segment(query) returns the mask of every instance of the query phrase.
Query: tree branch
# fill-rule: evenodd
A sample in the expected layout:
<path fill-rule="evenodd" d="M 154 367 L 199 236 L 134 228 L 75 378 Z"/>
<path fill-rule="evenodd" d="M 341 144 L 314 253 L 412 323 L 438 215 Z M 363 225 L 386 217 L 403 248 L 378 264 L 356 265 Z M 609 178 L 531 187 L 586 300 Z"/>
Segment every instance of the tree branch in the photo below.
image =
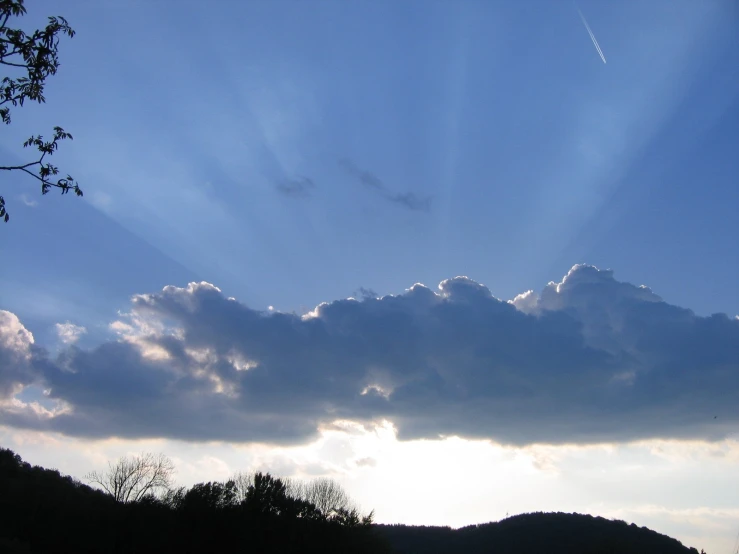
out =
<path fill-rule="evenodd" d="M 63 17 L 49 17 L 47 25 L 29 35 L 21 29 L 6 28 L 10 18 L 26 15 L 24 0 L 0 0 L 0 65 L 24 70 L 18 78 L 3 77 L 0 81 L 0 118 L 4 124 L 11 124 L 11 109 L 9 104 L 22 107 L 27 100 L 45 103 L 44 88 L 47 77 L 56 74 L 59 66 L 58 47 L 62 35 L 72 37 L 76 34 Z M 58 168 L 50 163 L 45 163 L 46 154 L 52 155 L 58 147 L 58 141 L 73 137 L 58 126 L 51 141 L 44 142 L 41 136 L 33 136 L 24 143 L 24 147 L 35 146 L 40 154 L 35 161 L 24 164 L 5 166 L 0 166 L 0 170 L 9 171 L 21 171 L 41 182 L 41 192 L 46 195 L 52 187 L 60 189 L 63 195 L 74 189 L 77 196 L 83 196 L 82 191 L 71 176 L 51 181 L 52 177 L 59 174 Z M 0 197 L 0 219 L 8 220 L 4 197 Z M 39 166 L 37 172 L 30 171 L 34 166 Z M 125 485 L 125 480 L 121 483 L 116 479 L 116 487 L 120 484 Z"/>
<path fill-rule="evenodd" d="M 10 62 L 5 61 L 1 59 L 0 60 L 0 65 L 4 65 L 22 68 L 29 69 L 30 69 L 29 65 Z M 12 52 L 8 54 L 3 55 L 6 56 L 10 56 L 16 54 L 16 52 Z"/>
<path fill-rule="evenodd" d="M 0 24 L 0 31 L 4 30 L 6 27 L 7 22 L 11 14 L 9 11 L 5 13 L 5 16 L 2 22 L 2 24 Z"/>
<path fill-rule="evenodd" d="M 0 166 L 0 170 L 21 170 L 31 166 L 36 165 L 40 163 L 40 161 L 35 161 L 37 162 L 30 162 L 27 164 L 20 166 Z"/>

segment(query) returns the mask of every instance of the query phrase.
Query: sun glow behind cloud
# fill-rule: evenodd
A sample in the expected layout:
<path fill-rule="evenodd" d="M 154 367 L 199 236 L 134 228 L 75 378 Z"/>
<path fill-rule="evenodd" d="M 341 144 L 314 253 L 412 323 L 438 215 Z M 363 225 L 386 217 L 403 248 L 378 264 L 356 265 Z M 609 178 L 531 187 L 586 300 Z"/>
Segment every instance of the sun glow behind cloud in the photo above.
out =
<path fill-rule="evenodd" d="M 463 276 L 442 281 L 436 291 L 417 284 L 400 294 L 325 302 L 304 315 L 252 310 L 204 282 L 133 296 L 132 307 L 109 326 L 115 339 L 90 350 L 70 346 L 53 359 L 13 313 L 0 311 L 0 353 L 7 369 L 1 376 L 3 443 L 34 461 L 80 476 L 105 460 L 143 449 L 163 450 L 179 464 L 181 484 L 224 478 L 238 470 L 264 470 L 284 476 L 338 478 L 364 507 L 377 509 L 378 521 L 460 526 L 529 511 L 573 511 L 619 517 L 709 546 L 708 537 L 725 532 L 737 506 L 728 493 L 739 478 L 731 473 L 739 459 L 734 398 L 738 320 L 721 315 L 705 318 L 664 302 L 647 287 L 617 282 L 612 271 L 576 264 L 562 280 L 504 303 L 486 287 Z M 55 456 L 63 448 L 72 454 Z"/>
<path fill-rule="evenodd" d="M 279 447 L 258 444 L 242 445 L 218 442 L 190 443 L 160 439 L 131 441 L 118 439 L 91 441 L 38 432 L 21 432 L 0 426 L 0 443 L 18 451 L 30 461 L 80 477 L 91 469 L 104 467 L 109 460 L 143 451 L 165 452 L 177 463 L 177 484 L 186 485 L 215 479 L 226 480 L 235 472 L 265 470 L 278 475 L 303 479 L 325 476 L 338 480 L 365 510 L 375 509 L 378 522 L 460 526 L 498 520 L 510 515 L 533 511 L 558 511 L 587 513 L 634 522 L 676 537 L 686 544 L 716 552 L 730 548 L 739 511 L 730 494 L 739 487 L 739 478 L 734 470 L 739 460 L 739 441 L 732 439 L 710 444 L 698 441 L 647 441 L 628 444 L 534 446 L 517 448 L 452 437 L 441 440 L 399 441 L 391 424 L 386 423 L 370 428 L 344 421 L 323 429 L 316 440 L 303 446 Z"/>
<path fill-rule="evenodd" d="M 572 5 L 544 2 L 533 12 L 522 3 L 417 3 L 421 9 L 395 10 L 393 2 L 298 6 L 287 13 L 276 4 L 241 3 L 205 13 L 193 6 L 152 5 L 145 17 L 126 3 L 64 5 L 79 35 L 65 49 L 47 111 L 23 111 L 35 127 L 61 106 L 76 140 L 58 159 L 88 186 L 84 200 L 55 213 L 56 199 L 22 195 L 14 200 L 22 211 L 7 230 L 8 280 L 0 327 L 0 442 L 32 461 L 79 476 L 124 454 L 161 450 L 176 460 L 181 484 L 226 478 L 235 470 L 261 469 L 289 476 L 333 475 L 381 521 L 463 526 L 529 510 L 583 511 L 647 525 L 714 554 L 731 548 L 737 529 L 737 329 L 739 317 L 698 317 L 738 306 L 731 253 L 735 202 L 733 141 L 737 88 L 732 1 L 661 0 L 647 3 L 581 5 L 609 57 L 607 67 L 598 60 Z M 617 265 L 618 273 L 649 282 L 657 291 L 616 282 L 612 273 L 579 266 L 558 282 L 540 286 L 583 257 Z M 81 220 L 93 231 L 75 236 L 74 248 L 60 249 L 51 230 L 77 227 Z M 219 40 L 195 44 L 187 34 L 194 26 Z M 40 0 L 28 8 L 41 16 L 56 4 Z M 357 164 L 354 179 L 337 165 L 344 157 Z M 478 276 L 493 290 L 465 278 L 439 280 L 456 274 Z M 151 51 L 163 54 L 167 64 L 147 64 Z M 344 298 L 363 283 L 381 292 L 366 291 Z"/>

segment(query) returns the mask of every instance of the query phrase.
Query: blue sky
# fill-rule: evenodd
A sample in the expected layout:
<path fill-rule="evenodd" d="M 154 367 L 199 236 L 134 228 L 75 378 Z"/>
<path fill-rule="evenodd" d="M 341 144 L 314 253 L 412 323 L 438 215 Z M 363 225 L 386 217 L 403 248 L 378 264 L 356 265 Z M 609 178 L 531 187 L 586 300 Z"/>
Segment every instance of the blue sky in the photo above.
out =
<path fill-rule="evenodd" d="M 574 346 L 583 332 L 590 348 L 627 350 L 628 333 L 603 332 L 592 306 L 606 306 L 614 318 L 613 298 L 647 302 L 633 285 L 647 285 L 667 306 L 659 314 L 646 307 L 637 314 L 655 342 L 638 352 L 700 338 L 712 348 L 687 353 L 693 371 L 737 367 L 735 315 L 739 314 L 738 189 L 739 93 L 737 6 L 732 0 L 623 2 L 583 1 L 578 3 L 608 61 L 602 61 L 572 2 L 338 2 L 224 2 L 204 10 L 201 2 L 33 2 L 23 23 L 28 29 L 59 11 L 79 34 L 61 44 L 61 70 L 47 85 L 47 104 L 17 109 L 0 143 L 3 160 L 22 161 L 21 141 L 59 124 L 76 137 L 54 156 L 60 167 L 80 180 L 85 199 L 41 197 L 34 182 L 8 175 L 2 188 L 12 219 L 1 230 L 0 304 L 48 351 L 45 361 L 67 351 L 56 324 L 69 323 L 86 328 L 76 343 L 92 361 L 122 344 L 146 351 L 143 305 L 191 330 L 198 326 L 167 304 L 171 298 L 212 294 L 205 288 L 187 289 L 187 283 L 207 281 L 238 301 L 243 319 L 272 305 L 275 312 L 306 314 L 322 302 L 333 302 L 333 312 L 315 317 L 327 325 L 345 309 L 360 323 L 351 331 L 378 348 L 401 351 L 412 332 L 427 338 L 437 336 L 393 320 L 399 334 L 365 336 L 390 304 L 359 303 L 360 309 L 335 302 L 371 289 L 378 296 L 393 294 L 409 315 L 425 313 L 406 289 L 419 282 L 434 290 L 441 281 L 464 274 L 504 302 L 530 289 L 540 293 L 538 304 L 520 302 L 489 320 L 462 308 L 442 321 L 475 334 L 474 325 L 518 325 L 517 312 L 540 322 L 529 329 L 543 353 L 558 322 L 541 313 L 567 309 L 581 327 L 556 347 L 586 363 L 611 364 Z M 736 427 L 707 432 L 688 423 L 646 426 L 644 432 L 625 432 L 615 423 L 640 412 L 626 402 L 594 429 L 556 435 L 524 438 L 527 422 L 510 436 L 490 427 L 469 428 L 463 415 L 443 433 L 534 448 L 548 441 L 593 444 L 592 431 L 610 445 L 663 437 L 706 453 L 689 440 L 734 440 Z M 121 428 L 39 427 L 5 417 L 6 441 L 18 441 L 15 429 L 84 441 L 131 433 L 126 440 L 155 440 Z M 671 510 L 739 510 L 738 504 L 705 503 L 693 496 L 664 506 L 654 497 L 634 508 L 621 504 L 600 508 L 600 512 L 650 514 Z M 596 283 L 599 296 L 580 289 L 557 304 L 546 293 L 580 262 L 614 270 L 613 274 L 581 268 L 569 283 Z M 381 414 L 414 439 L 438 432 L 422 413 L 399 409 Z M 201 315 L 228 336 L 228 315 L 217 315 L 221 300 L 209 297 Z M 476 286 L 455 280 L 437 298 L 464 303 Z M 257 327 L 277 350 L 293 340 L 276 327 L 271 331 Z M 73 406 L 77 386 L 45 375 Z M 354 404 L 340 407 L 356 420 L 379 411 Z M 166 424 L 155 431 L 162 440 L 191 440 Z M 711 386 L 735 392 L 735 378 L 717 375 Z M 697 330 L 689 339 L 673 330 L 688 317 Z M 200 455 L 178 445 L 183 465 Z M 293 436 L 319 440 L 315 426 L 309 434 L 295 427 Z M 495 518 L 482 510 L 457 523 Z M 724 416 L 736 425 L 739 415 L 727 402 Z M 233 443 L 233 435 L 213 433 L 212 439 Z M 664 392 L 665 407 L 682 397 Z M 309 329 L 309 321 L 298 318 L 289 325 Z M 253 385 L 270 391 L 280 380 Z M 570 450 L 550 457 L 569 461 Z M 465 414 L 454 402 L 443 405 Z"/>

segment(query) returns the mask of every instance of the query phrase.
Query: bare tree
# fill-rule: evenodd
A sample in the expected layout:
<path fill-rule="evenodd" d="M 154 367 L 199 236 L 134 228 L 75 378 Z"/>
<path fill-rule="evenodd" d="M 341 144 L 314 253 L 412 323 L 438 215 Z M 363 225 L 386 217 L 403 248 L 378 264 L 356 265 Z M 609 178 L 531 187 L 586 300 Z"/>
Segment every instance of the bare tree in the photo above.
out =
<path fill-rule="evenodd" d="M 275 479 L 268 475 L 250 472 L 237 472 L 229 479 L 235 483 L 235 502 L 241 504 L 256 495 L 268 493 L 269 485 L 277 481 L 282 490 L 281 494 L 290 499 L 306 502 L 314 507 L 325 520 L 336 522 L 342 525 L 352 527 L 367 527 L 372 524 L 374 517 L 374 512 L 362 515 L 347 493 L 338 482 L 328 478 L 320 478 L 305 482 L 298 479 L 288 478 Z M 270 505 L 270 501 L 263 500 L 264 505 Z"/>
<path fill-rule="evenodd" d="M 299 499 L 303 499 L 302 492 L 305 486 L 303 482 L 296 478 L 285 477 L 281 478 L 285 485 L 286 489 L 286 493 L 290 498 Z"/>
<path fill-rule="evenodd" d="M 236 484 L 236 502 L 240 504 L 242 502 L 246 499 L 246 496 L 250 486 L 253 486 L 254 482 L 254 472 L 236 472 L 230 479 Z"/>
<path fill-rule="evenodd" d="M 326 478 L 320 478 L 304 483 L 294 483 L 295 496 L 314 504 L 318 509 L 322 513 L 327 517 L 342 510 L 349 511 L 354 508 L 350 498 L 341 486 L 336 481 Z"/>
<path fill-rule="evenodd" d="M 108 471 L 102 472 L 94 471 L 84 476 L 88 482 L 99 485 L 102 489 L 117 501 L 122 503 L 140 501 L 144 496 L 159 491 L 166 491 L 170 489 L 173 483 L 174 465 L 168 457 L 163 454 L 143 453 L 137 456 L 120 458 L 115 464 L 109 463 Z"/>

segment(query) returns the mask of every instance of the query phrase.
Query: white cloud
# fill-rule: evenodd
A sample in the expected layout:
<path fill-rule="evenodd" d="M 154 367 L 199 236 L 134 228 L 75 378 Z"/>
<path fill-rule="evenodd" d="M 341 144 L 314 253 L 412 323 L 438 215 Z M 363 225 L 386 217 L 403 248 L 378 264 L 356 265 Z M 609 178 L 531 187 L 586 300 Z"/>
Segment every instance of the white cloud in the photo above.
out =
<path fill-rule="evenodd" d="M 35 207 L 38 205 L 37 201 L 31 199 L 25 194 L 20 194 L 19 198 L 23 204 L 29 207 Z"/>
<path fill-rule="evenodd" d="M 36 378 L 32 365 L 32 349 L 34 345 L 34 338 L 31 332 L 25 328 L 15 314 L 4 310 L 0 310 L 0 401 L 11 399 Z M 0 416 L 4 409 L 0 404 Z"/>
<path fill-rule="evenodd" d="M 105 192 L 99 190 L 95 190 L 90 193 L 89 197 L 86 195 L 89 199 L 90 203 L 101 211 L 105 213 L 109 213 L 112 207 L 113 201 L 111 195 Z"/>
<path fill-rule="evenodd" d="M 539 298 L 533 290 L 530 290 L 517 295 L 514 299 L 509 301 L 512 304 L 520 311 L 526 314 L 537 314 Z"/>
<path fill-rule="evenodd" d="M 31 332 L 26 329 L 15 314 L 4 310 L 0 310 L 0 348 L 7 351 L 12 352 L 25 358 L 29 356 L 30 345 L 34 344 L 34 338 Z"/>
<path fill-rule="evenodd" d="M 73 344 L 77 342 L 81 336 L 87 332 L 86 328 L 82 326 L 76 325 L 68 321 L 68 322 L 62 324 L 58 323 L 55 326 L 59 339 L 65 344 Z"/>

